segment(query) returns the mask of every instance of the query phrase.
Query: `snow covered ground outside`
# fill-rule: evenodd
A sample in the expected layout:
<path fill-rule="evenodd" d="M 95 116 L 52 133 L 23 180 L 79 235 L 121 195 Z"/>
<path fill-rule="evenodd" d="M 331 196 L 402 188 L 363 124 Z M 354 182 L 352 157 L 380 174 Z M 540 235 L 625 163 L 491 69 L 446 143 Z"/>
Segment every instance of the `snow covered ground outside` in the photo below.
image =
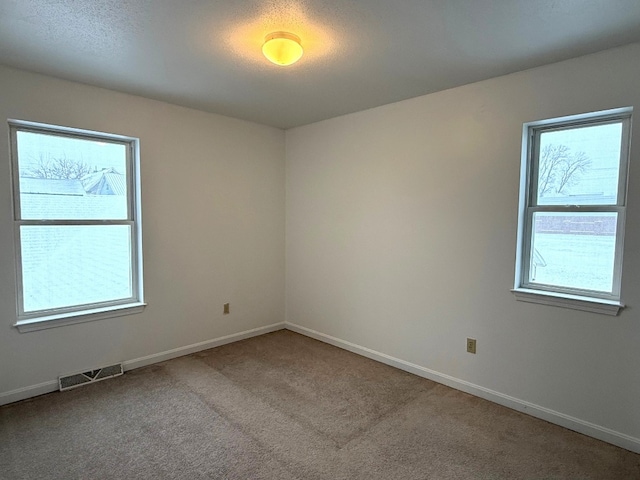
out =
<path fill-rule="evenodd" d="M 614 264 L 615 236 L 611 235 L 581 235 L 536 233 L 534 241 L 534 247 L 544 259 L 546 266 L 536 268 L 535 283 L 609 292 L 612 288 Z"/>

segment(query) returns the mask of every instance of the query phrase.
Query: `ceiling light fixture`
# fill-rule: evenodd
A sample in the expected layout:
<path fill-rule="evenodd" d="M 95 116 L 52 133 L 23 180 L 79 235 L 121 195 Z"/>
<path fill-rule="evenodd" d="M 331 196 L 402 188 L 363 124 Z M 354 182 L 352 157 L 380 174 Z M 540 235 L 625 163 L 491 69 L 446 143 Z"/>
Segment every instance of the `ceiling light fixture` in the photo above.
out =
<path fill-rule="evenodd" d="M 293 34 L 286 32 L 275 32 L 269 34 L 265 37 L 265 41 L 262 47 L 263 53 L 268 60 L 277 65 L 282 66 L 290 65 L 298 61 L 303 56 L 303 50 L 299 37 Z"/>

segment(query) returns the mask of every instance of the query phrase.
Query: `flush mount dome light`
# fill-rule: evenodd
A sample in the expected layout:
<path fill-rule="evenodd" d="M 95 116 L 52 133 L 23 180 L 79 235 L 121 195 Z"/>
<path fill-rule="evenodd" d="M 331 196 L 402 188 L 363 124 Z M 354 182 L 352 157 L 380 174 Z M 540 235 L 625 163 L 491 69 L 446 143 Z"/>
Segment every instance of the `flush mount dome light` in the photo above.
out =
<path fill-rule="evenodd" d="M 303 49 L 300 42 L 300 38 L 293 34 L 286 32 L 276 32 L 268 34 L 265 38 L 262 48 L 263 53 L 268 60 L 277 65 L 284 66 L 290 65 L 298 61 L 303 56 Z"/>

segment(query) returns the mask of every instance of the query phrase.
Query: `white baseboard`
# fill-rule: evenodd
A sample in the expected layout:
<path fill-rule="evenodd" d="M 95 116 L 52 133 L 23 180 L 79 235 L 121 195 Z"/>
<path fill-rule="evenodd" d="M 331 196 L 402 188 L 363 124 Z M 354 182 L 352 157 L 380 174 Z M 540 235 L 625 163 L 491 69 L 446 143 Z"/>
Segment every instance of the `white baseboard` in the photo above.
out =
<path fill-rule="evenodd" d="M 397 368 L 487 400 L 566 428 L 626 449 L 636 453 L 640 453 L 640 439 L 534 404 L 436 371 L 387 355 L 359 345 L 294 324 L 287 322 L 285 327 L 290 330 Z"/>
<path fill-rule="evenodd" d="M 253 337 L 284 329 L 286 323 L 279 323 L 217 338 L 170 350 L 123 362 L 123 369 L 127 371 L 168 360 L 200 351 L 231 343 Z"/>
<path fill-rule="evenodd" d="M 57 391 L 59 388 L 58 379 L 38 384 L 0 393 L 0 406 L 33 397 Z"/>
<path fill-rule="evenodd" d="M 127 371 L 200 351 L 260 335 L 280 330 L 285 328 L 285 322 L 275 324 L 246 331 L 170 350 L 127 361 L 122 362 L 124 371 Z M 40 395 L 57 391 L 59 387 L 57 379 L 34 385 L 0 393 L 0 406 Z"/>

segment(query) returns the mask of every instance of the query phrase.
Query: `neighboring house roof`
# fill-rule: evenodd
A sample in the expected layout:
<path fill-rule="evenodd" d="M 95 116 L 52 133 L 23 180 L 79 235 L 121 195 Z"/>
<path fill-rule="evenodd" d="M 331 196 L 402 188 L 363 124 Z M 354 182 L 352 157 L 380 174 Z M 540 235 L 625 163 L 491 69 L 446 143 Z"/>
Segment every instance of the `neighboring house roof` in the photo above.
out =
<path fill-rule="evenodd" d="M 21 194 L 38 194 L 61 195 L 83 196 L 85 193 L 82 183 L 79 179 L 50 179 L 42 178 L 20 177 L 20 190 Z"/>
<path fill-rule="evenodd" d="M 86 192 L 95 195 L 126 195 L 126 179 L 124 174 L 120 174 L 114 168 L 108 168 L 98 172 L 86 175 L 82 179 L 82 183 Z"/>

